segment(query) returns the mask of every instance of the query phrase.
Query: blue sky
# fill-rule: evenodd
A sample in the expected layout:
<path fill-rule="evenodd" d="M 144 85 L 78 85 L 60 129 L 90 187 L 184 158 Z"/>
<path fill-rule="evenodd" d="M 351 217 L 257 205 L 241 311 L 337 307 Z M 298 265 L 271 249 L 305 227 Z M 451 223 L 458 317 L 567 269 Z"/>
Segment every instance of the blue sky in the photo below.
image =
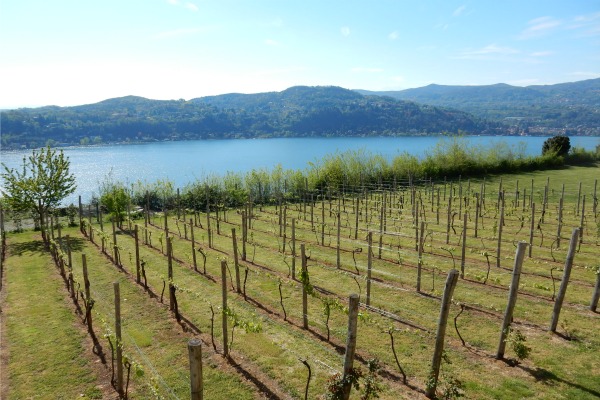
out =
<path fill-rule="evenodd" d="M 293 85 L 334 85 L 352 89 L 398 90 L 431 84 L 468 85 L 507 83 L 515 85 L 552 84 L 600 77 L 600 0 L 411 1 L 407 0 L 301 0 L 0 0 L 0 108 L 48 105 L 64 106 L 91 103 L 114 97 L 136 95 L 156 99 L 184 99 L 232 92 L 251 93 L 282 90 Z"/>

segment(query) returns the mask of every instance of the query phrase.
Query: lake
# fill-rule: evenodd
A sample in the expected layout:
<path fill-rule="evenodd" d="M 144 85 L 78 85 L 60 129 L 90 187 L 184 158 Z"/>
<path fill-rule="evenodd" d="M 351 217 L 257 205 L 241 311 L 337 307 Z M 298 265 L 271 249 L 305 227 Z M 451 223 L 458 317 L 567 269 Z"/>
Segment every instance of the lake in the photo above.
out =
<path fill-rule="evenodd" d="M 326 155 L 351 150 L 365 150 L 373 154 L 379 154 L 389 160 L 401 153 L 406 152 L 420 157 L 435 146 L 442 137 L 410 137 L 326 138 L 279 138 L 275 139 L 187 141 L 134 144 L 121 144 L 86 147 L 65 147 L 64 151 L 71 161 L 71 170 L 77 176 L 78 192 L 66 200 L 66 204 L 77 203 L 77 196 L 81 195 L 84 202 L 90 200 L 98 191 L 99 183 L 112 173 L 112 179 L 129 184 L 138 181 L 154 182 L 159 179 L 170 179 L 178 188 L 209 175 L 223 175 L 228 171 L 244 173 L 253 169 L 271 169 L 279 164 L 285 169 L 304 169 L 308 167 L 308 163 L 318 161 Z M 532 155 L 540 154 L 543 143 L 548 137 L 501 137 L 469 136 L 465 140 L 474 145 L 493 146 L 502 141 L 511 146 L 526 145 L 526 153 Z M 23 157 L 31 154 L 31 150 L 0 151 L 1 162 L 10 167 L 17 167 L 21 164 Z M 570 137 L 571 145 L 591 150 L 600 143 L 600 137 Z"/>

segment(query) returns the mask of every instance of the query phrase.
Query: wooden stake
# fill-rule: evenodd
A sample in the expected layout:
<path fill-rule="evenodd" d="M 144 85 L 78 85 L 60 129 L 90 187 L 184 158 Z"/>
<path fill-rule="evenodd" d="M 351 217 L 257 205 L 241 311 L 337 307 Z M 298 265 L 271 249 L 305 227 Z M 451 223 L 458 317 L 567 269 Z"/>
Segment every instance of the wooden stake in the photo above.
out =
<path fill-rule="evenodd" d="M 529 245 L 529 250 L 528 248 L 529 253 L 528 255 L 530 259 L 532 256 L 533 240 L 535 224 L 535 203 L 531 203 L 531 219 L 530 228 Z"/>
<path fill-rule="evenodd" d="M 82 253 L 82 260 L 83 272 L 84 284 L 86 307 L 86 320 L 89 333 L 93 332 L 92 319 L 91 307 L 91 303 L 90 282 L 88 276 L 88 270 L 87 266 L 86 255 Z"/>
<path fill-rule="evenodd" d="M 294 280 L 296 279 L 295 275 L 296 263 L 296 244 L 295 223 L 296 219 L 292 217 L 292 237 L 291 241 L 292 249 L 292 256 L 291 271 L 292 279 Z"/>
<path fill-rule="evenodd" d="M 460 277 L 464 279 L 465 259 L 466 254 L 466 250 L 467 228 L 467 219 L 468 215 L 465 211 L 464 215 L 463 224 L 462 241 L 461 262 L 461 273 Z"/>
<path fill-rule="evenodd" d="M 308 330 L 308 319 L 307 312 L 308 314 L 307 303 L 308 301 L 307 296 L 307 292 L 305 282 L 302 282 L 302 290 L 303 324 L 303 328 Z M 307 260 L 305 250 L 305 244 L 301 244 L 301 248 L 302 270 L 304 275 L 307 276 Z"/>
<path fill-rule="evenodd" d="M 139 228 L 137 224 L 135 224 L 134 232 L 135 246 L 136 268 L 136 281 L 139 285 L 141 281 L 140 268 L 140 263 L 139 242 Z"/>
<path fill-rule="evenodd" d="M 201 340 L 197 338 L 189 339 L 188 346 L 188 351 L 190 370 L 190 378 L 191 400 L 203 400 L 203 385 L 202 362 L 202 349 Z"/>
<path fill-rule="evenodd" d="M 555 304 L 553 309 L 551 321 L 549 329 L 552 332 L 556 332 L 559 317 L 569 281 L 570 275 L 579 235 L 579 229 L 574 227 L 572 234 L 563 274 L 558 294 L 556 298 Z"/>
<path fill-rule="evenodd" d="M 234 259 L 235 274 L 236 280 L 236 289 L 237 293 L 241 293 L 240 277 L 239 264 L 238 258 L 237 243 L 236 232 L 235 227 L 231 229 L 233 245 Z"/>
<path fill-rule="evenodd" d="M 367 275 L 367 279 L 366 300 L 366 304 L 370 306 L 371 290 L 371 285 L 372 263 L 372 232 L 369 232 L 367 236 L 368 248 L 368 254 Z"/>
<path fill-rule="evenodd" d="M 224 357 L 229 358 L 228 339 L 228 329 L 227 312 L 226 314 L 227 306 L 227 270 L 226 261 L 221 261 L 221 267 L 222 289 L 222 321 L 223 343 L 223 353 Z"/>
<path fill-rule="evenodd" d="M 496 264 L 497 268 L 500 268 L 501 260 L 501 251 L 502 233 L 504 222 L 504 207 L 501 207 L 500 211 L 500 215 L 498 227 L 498 234 L 497 249 Z"/>
<path fill-rule="evenodd" d="M 594 312 L 596 312 L 598 304 L 600 297 L 600 270 L 596 275 L 596 283 L 592 298 L 590 305 L 590 310 Z"/>
<path fill-rule="evenodd" d="M 507 306 L 504 315 L 503 322 L 501 328 L 499 344 L 497 352 L 496 359 L 502 359 L 504 355 L 506 343 L 506 337 L 512 322 L 514 307 L 515 307 L 518 293 L 519 283 L 523 261 L 527 244 L 526 242 L 520 241 L 517 246 L 515 257 L 515 261 L 513 269 L 512 278 L 509 293 Z"/>
<path fill-rule="evenodd" d="M 114 289 L 115 309 L 115 331 L 116 341 L 115 345 L 116 355 L 116 372 L 117 378 L 116 386 L 117 391 L 121 397 L 124 397 L 123 378 L 122 346 L 121 318 L 120 299 L 120 291 L 119 282 L 114 282 L 113 285 Z"/>
<path fill-rule="evenodd" d="M 195 248 L 194 227 L 193 219 L 191 217 L 189 221 L 190 227 L 191 248 L 193 262 L 193 266 L 195 271 L 197 271 L 197 261 Z"/>
<path fill-rule="evenodd" d="M 342 394 L 342 398 L 345 400 L 349 399 L 352 383 L 347 379 L 353 368 L 353 364 L 356 347 L 357 333 L 357 323 L 359 300 L 359 294 L 353 294 L 349 296 L 348 326 L 346 348 L 343 371 L 343 377 L 344 385 Z"/>
<path fill-rule="evenodd" d="M 437 385 L 444 346 L 444 341 L 447 323 L 448 315 L 450 309 L 452 296 L 458 279 L 459 272 L 453 268 L 448 275 L 441 304 L 440 313 L 437 330 L 436 340 L 431 369 L 429 375 L 429 379 L 426 391 L 426 396 L 431 399 L 435 398 L 435 393 Z"/>
<path fill-rule="evenodd" d="M 419 241 L 418 252 L 417 278 L 416 288 L 417 292 L 421 291 L 422 266 L 423 240 L 424 225 L 425 225 L 424 221 L 422 221 L 421 224 L 421 237 Z"/>

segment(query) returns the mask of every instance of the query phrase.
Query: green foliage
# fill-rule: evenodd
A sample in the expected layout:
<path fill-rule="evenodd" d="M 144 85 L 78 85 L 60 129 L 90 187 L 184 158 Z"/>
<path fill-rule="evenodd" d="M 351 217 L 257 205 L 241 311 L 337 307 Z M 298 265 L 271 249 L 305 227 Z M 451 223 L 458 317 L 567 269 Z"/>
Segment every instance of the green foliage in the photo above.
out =
<path fill-rule="evenodd" d="M 543 143 L 542 150 L 542 155 L 545 155 L 549 153 L 553 153 L 559 156 L 566 156 L 571 148 L 569 136 L 557 135 L 559 136 L 554 136 L 548 139 Z"/>
<path fill-rule="evenodd" d="M 355 390 L 359 390 L 360 386 L 359 380 L 363 375 L 362 371 L 358 368 L 352 368 L 346 376 L 345 378 L 341 373 L 336 373 L 328 379 L 326 389 L 327 387 L 326 397 L 324 397 L 328 400 L 343 400 L 343 390 L 346 385 L 354 386 Z"/>
<path fill-rule="evenodd" d="M 126 187 L 122 184 L 105 181 L 100 190 L 101 193 L 100 198 L 100 202 L 111 215 L 116 222 L 122 222 L 125 218 L 127 209 L 130 199 L 129 193 Z"/>
<path fill-rule="evenodd" d="M 527 359 L 531 351 L 531 348 L 525 344 L 526 340 L 526 336 L 518 330 L 514 330 L 509 327 L 509 331 L 505 341 L 508 344 L 510 344 L 518 359 L 521 360 Z"/>
<path fill-rule="evenodd" d="M 3 186 L 0 190 L 5 197 L 10 208 L 15 211 L 34 211 L 40 219 L 51 209 L 57 207 L 63 199 L 76 191 L 75 176 L 69 172 L 70 162 L 64 155 L 63 151 L 58 152 L 48 147 L 39 151 L 33 150 L 32 155 L 23 159 L 22 171 L 2 165 L 4 170 L 0 175 L 3 181 Z"/>
<path fill-rule="evenodd" d="M 503 133 L 501 123 L 483 121 L 462 111 L 440 109 L 386 97 L 364 96 L 356 92 L 336 87 L 293 87 L 283 91 L 248 95 L 227 95 L 206 97 L 187 101 L 172 100 L 168 101 L 152 100 L 131 96 L 107 100 L 99 103 L 74 107 L 48 107 L 3 111 L 1 117 L 3 125 L 2 148 L 17 148 L 23 145 L 30 147 L 56 143 L 83 144 L 102 142 L 131 142 L 165 140 L 212 139 L 236 138 L 340 136 L 389 135 L 464 131 L 472 134 Z"/>

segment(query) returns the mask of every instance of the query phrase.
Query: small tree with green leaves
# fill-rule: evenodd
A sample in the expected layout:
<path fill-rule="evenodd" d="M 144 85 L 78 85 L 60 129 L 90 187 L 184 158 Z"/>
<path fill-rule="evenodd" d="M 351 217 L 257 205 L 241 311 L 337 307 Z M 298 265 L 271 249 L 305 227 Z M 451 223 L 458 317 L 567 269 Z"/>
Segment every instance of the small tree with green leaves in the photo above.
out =
<path fill-rule="evenodd" d="M 548 139 L 543 143 L 542 150 L 542 155 L 545 155 L 549 153 L 554 153 L 558 156 L 565 156 L 568 154 L 571 147 L 569 137 L 561 135 L 557 135 Z"/>
<path fill-rule="evenodd" d="M 38 150 L 34 150 L 30 156 L 23 158 L 23 164 L 21 169 L 11 168 L 2 163 L 3 171 L 0 175 L 3 181 L 3 186 L 0 190 L 13 211 L 33 211 L 43 224 L 45 215 L 52 209 L 56 207 L 68 196 L 75 192 L 76 188 L 75 177 L 69 170 L 70 162 L 62 151 L 56 151 L 48 147 Z"/>

